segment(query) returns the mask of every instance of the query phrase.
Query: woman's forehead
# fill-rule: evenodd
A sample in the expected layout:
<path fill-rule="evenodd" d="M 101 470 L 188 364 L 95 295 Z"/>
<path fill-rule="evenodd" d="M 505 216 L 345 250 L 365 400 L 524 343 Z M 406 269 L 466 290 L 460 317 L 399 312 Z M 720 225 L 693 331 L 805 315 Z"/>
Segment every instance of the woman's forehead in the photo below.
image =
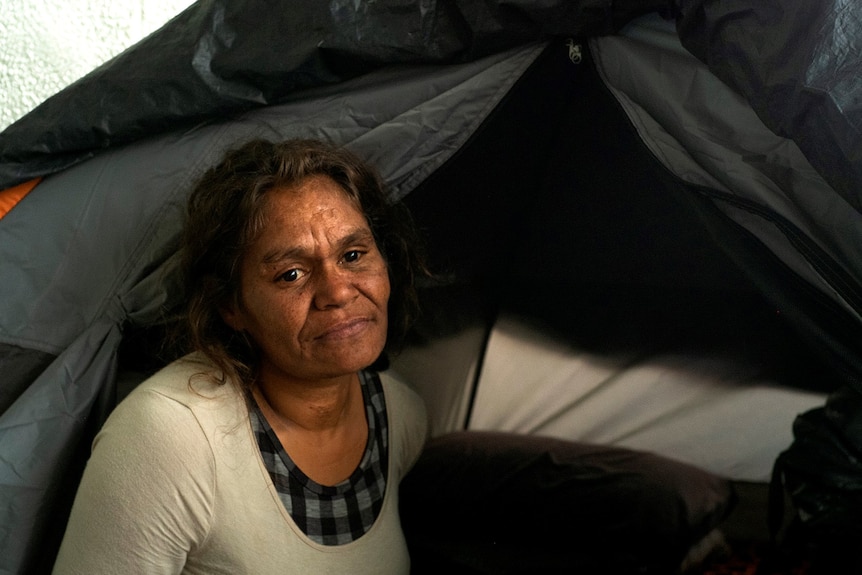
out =
<path fill-rule="evenodd" d="M 293 237 L 298 244 L 314 237 L 319 241 L 338 241 L 343 236 L 370 235 L 371 231 L 366 218 L 353 197 L 346 192 L 328 176 L 313 176 L 304 180 L 297 185 L 275 188 L 268 193 L 262 212 L 262 228 L 257 239 L 264 241 L 276 239 L 280 242 L 289 242 Z"/>
<path fill-rule="evenodd" d="M 264 215 L 290 217 L 297 219 L 306 218 L 335 210 L 344 217 L 365 219 L 359 200 L 346 190 L 329 176 L 320 174 L 307 177 L 295 184 L 273 188 L 266 195 L 264 206 Z"/>

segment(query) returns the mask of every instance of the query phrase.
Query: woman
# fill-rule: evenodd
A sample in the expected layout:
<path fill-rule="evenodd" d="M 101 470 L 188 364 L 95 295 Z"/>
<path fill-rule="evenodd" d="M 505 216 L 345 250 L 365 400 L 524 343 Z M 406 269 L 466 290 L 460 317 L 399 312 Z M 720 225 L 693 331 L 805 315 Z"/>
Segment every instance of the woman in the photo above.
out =
<path fill-rule="evenodd" d="M 408 573 L 409 562 L 398 516 L 397 485 L 418 456 L 427 433 L 425 412 L 418 397 L 403 385 L 368 368 L 380 365 L 386 345 L 402 337 L 416 307 L 412 278 L 423 269 L 411 248 L 414 240 L 407 216 L 386 201 L 378 176 L 348 151 L 311 141 L 269 142 L 254 141 L 230 153 L 204 176 L 189 199 L 182 260 L 187 296 L 187 341 L 193 352 L 162 370 L 142 384 L 117 407 L 96 438 L 55 567 L 55 573 Z"/>

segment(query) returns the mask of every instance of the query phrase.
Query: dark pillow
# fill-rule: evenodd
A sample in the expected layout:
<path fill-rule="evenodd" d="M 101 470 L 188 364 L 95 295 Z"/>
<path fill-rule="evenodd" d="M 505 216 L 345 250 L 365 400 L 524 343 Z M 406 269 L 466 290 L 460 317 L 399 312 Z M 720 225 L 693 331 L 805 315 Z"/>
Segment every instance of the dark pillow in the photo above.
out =
<path fill-rule="evenodd" d="M 437 573 L 487 574 L 554 573 L 675 573 L 689 548 L 713 529 L 728 513 L 735 499 L 729 482 L 700 469 L 648 453 L 541 437 L 491 432 L 467 431 L 431 439 L 421 457 L 401 485 L 401 516 L 413 564 L 412 574 Z"/>

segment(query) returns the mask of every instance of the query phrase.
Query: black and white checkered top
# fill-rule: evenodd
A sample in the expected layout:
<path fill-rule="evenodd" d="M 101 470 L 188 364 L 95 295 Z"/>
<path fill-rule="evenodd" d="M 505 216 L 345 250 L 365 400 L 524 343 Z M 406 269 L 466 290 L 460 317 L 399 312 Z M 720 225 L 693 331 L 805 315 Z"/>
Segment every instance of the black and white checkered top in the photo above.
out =
<path fill-rule="evenodd" d="M 264 463 L 286 509 L 300 529 L 312 540 L 325 545 L 340 545 L 356 540 L 371 528 L 381 509 L 385 493 L 388 464 L 388 426 L 383 387 L 376 373 L 359 372 L 369 431 L 365 452 L 359 465 L 348 479 L 334 486 L 324 486 L 308 478 L 292 461 L 256 403 L 252 401 L 251 422 Z"/>

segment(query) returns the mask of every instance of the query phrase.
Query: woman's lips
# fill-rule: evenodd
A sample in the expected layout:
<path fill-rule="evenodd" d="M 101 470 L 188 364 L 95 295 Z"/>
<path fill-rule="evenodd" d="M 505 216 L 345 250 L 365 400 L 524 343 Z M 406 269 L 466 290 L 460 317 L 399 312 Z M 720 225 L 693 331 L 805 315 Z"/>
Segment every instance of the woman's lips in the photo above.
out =
<path fill-rule="evenodd" d="M 371 321 L 369 318 L 356 318 L 341 322 L 329 327 L 320 335 L 314 338 L 318 340 L 335 340 L 348 339 L 353 337 L 364 331 Z"/>

